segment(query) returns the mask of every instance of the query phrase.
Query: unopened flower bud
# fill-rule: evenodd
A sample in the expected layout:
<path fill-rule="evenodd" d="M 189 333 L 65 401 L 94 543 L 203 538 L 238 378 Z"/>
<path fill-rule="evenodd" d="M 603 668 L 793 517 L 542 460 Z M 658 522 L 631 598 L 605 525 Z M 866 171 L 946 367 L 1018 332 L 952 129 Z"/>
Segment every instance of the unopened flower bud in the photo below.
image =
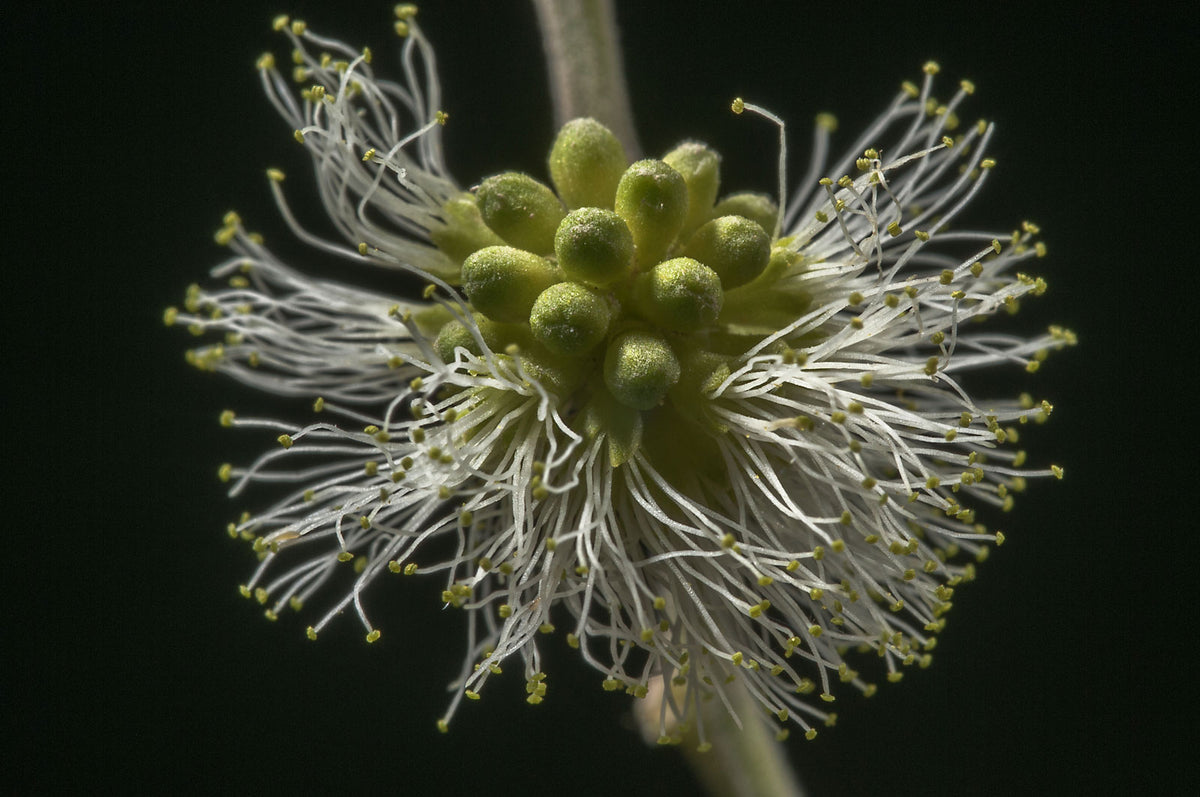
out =
<path fill-rule="evenodd" d="M 530 313 L 530 324 L 534 337 L 553 353 L 563 355 L 577 355 L 586 353 L 602 341 L 607 333 L 610 317 L 610 308 L 605 299 L 586 287 L 576 282 L 563 282 L 551 286 L 539 295 Z"/>
<path fill-rule="evenodd" d="M 680 377 L 680 363 L 665 338 L 652 332 L 632 330 L 618 336 L 609 344 L 604 361 L 604 382 L 611 394 L 623 405 L 638 410 L 648 410 L 658 405 Z"/>
<path fill-rule="evenodd" d="M 692 237 L 685 249 L 685 254 L 703 263 L 718 274 L 723 288 L 727 290 L 750 282 L 760 275 L 767 266 L 770 256 L 770 237 L 758 223 L 744 216 L 721 216 L 703 225 Z"/>
<path fill-rule="evenodd" d="M 663 161 L 649 159 L 636 162 L 627 169 L 620 179 L 615 200 L 615 212 L 624 219 L 633 236 L 638 263 L 645 269 L 661 259 L 682 228 L 688 209 L 687 186 L 682 176 Z"/>
<path fill-rule="evenodd" d="M 455 349 L 464 348 L 476 356 L 482 356 L 484 351 L 473 333 L 472 328 L 476 330 L 493 353 L 502 352 L 513 343 L 525 348 L 533 339 L 526 324 L 499 323 L 487 318 L 484 313 L 470 313 L 470 326 L 455 318 L 447 320 L 438 331 L 438 336 L 433 342 L 433 348 L 444 361 L 449 362 L 454 361 Z"/>
<path fill-rule="evenodd" d="M 524 250 L 506 246 L 491 246 L 474 253 L 463 262 L 462 273 L 465 291 L 473 306 L 493 321 L 516 323 L 525 322 L 536 299 L 545 289 L 559 281 L 558 271 L 550 261 Z"/>
<path fill-rule="evenodd" d="M 717 152 L 698 142 L 684 142 L 663 157 L 663 161 L 677 171 L 684 178 L 688 193 L 688 209 L 683 228 L 684 235 L 690 233 L 712 217 L 712 210 L 718 193 L 720 180 L 719 169 L 720 158 Z"/>
<path fill-rule="evenodd" d="M 620 142 L 611 131 L 595 119 L 581 118 L 567 122 L 559 131 L 549 157 L 549 172 L 559 195 L 568 208 L 593 207 L 612 208 L 618 183 L 628 164 L 628 159 Z"/>
<path fill-rule="evenodd" d="M 612 210 L 589 207 L 572 211 L 562 221 L 555 236 L 554 247 L 560 266 L 567 277 L 599 287 L 606 287 L 625 278 L 631 270 L 634 251 L 633 238 L 624 221 Z"/>
<path fill-rule="evenodd" d="M 480 212 L 484 222 L 510 245 L 539 254 L 547 254 L 552 251 L 555 232 L 564 215 L 562 205 L 550 188 L 522 173 L 507 172 L 484 179 L 477 192 Z"/>
<path fill-rule="evenodd" d="M 461 263 L 470 254 L 484 247 L 505 243 L 498 235 L 483 222 L 476 197 L 471 194 L 463 193 L 447 201 L 441 209 L 445 224 L 431 229 L 430 238 L 440 251 L 457 263 Z"/>
<path fill-rule="evenodd" d="M 712 324 L 720 313 L 723 299 L 721 280 L 716 272 L 692 258 L 680 257 L 659 263 L 652 270 L 638 277 L 635 298 L 638 308 L 656 325 L 669 330 L 681 332 L 695 331 Z"/>
<path fill-rule="evenodd" d="M 739 192 L 728 196 L 720 200 L 713 210 L 713 218 L 731 215 L 742 216 L 758 223 L 769 235 L 773 235 L 779 214 L 778 207 L 775 201 L 769 195 L 753 192 Z"/>
<path fill-rule="evenodd" d="M 524 324 L 510 323 L 499 323 L 489 319 L 481 313 L 477 312 L 471 315 L 471 322 L 482 340 L 493 353 L 503 353 L 509 346 L 514 344 L 521 348 L 528 348 L 533 340 L 528 327 Z M 457 319 L 453 319 L 444 323 L 439 330 L 434 344 L 435 350 L 444 362 L 453 362 L 455 350 L 460 347 L 477 356 L 483 356 L 484 352 L 470 327 Z"/>
<path fill-rule="evenodd" d="M 456 349 L 462 348 L 476 355 L 480 354 L 480 347 L 468 328 L 461 322 L 457 320 L 447 321 L 440 329 L 434 343 L 434 348 L 440 358 L 445 362 L 453 362 Z"/>

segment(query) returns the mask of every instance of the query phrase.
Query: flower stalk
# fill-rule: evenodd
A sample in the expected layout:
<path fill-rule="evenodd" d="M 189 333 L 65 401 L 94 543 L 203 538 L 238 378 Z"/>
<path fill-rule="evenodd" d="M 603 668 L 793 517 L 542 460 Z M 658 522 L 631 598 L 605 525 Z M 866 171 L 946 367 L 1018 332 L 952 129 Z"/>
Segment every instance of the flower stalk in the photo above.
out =
<path fill-rule="evenodd" d="M 613 0 L 533 0 L 544 45 L 555 117 L 555 130 L 571 119 L 591 116 L 612 130 L 629 154 L 635 158 L 640 151 L 622 61 Z"/>
<path fill-rule="evenodd" d="M 698 780 L 712 797 L 803 797 L 806 793 L 802 788 L 785 755 L 786 748 L 768 732 L 767 726 L 759 722 L 737 723 L 722 701 L 701 702 L 697 717 L 692 718 L 706 729 L 703 743 L 696 727 L 683 723 L 671 723 L 669 729 L 674 736 L 659 737 L 661 696 L 656 688 L 648 698 L 635 704 L 635 716 L 646 742 L 667 744 L 679 742 L 679 748 Z M 745 688 L 728 689 L 730 703 L 739 716 L 751 717 L 754 713 L 754 701 Z"/>

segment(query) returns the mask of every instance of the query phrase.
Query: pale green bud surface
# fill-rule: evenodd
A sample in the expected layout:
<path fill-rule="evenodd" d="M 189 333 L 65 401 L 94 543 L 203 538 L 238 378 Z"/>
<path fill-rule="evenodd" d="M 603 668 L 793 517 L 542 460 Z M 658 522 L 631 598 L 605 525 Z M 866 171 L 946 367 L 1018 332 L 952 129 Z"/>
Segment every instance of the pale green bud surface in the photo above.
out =
<path fill-rule="evenodd" d="M 727 290 L 751 282 L 765 270 L 770 257 L 770 237 L 758 223 L 742 216 L 735 215 L 716 218 L 702 226 L 691 238 L 684 250 L 686 255 L 705 264 L 719 275 L 721 284 Z"/>
<path fill-rule="evenodd" d="M 769 235 L 773 234 L 779 213 L 777 203 L 769 196 L 764 194 L 752 192 L 739 192 L 728 196 L 720 200 L 713 209 L 712 218 L 733 215 L 745 217 L 759 224 Z"/>
<path fill-rule="evenodd" d="M 445 323 L 438 332 L 435 340 L 434 347 L 439 357 L 446 362 L 453 362 L 456 349 L 463 348 L 474 354 L 479 354 L 479 346 L 468 328 L 461 322 L 457 320 L 452 320 Z"/>
<path fill-rule="evenodd" d="M 652 332 L 632 330 L 618 336 L 609 344 L 604 361 L 604 383 L 615 399 L 625 406 L 639 410 L 649 410 L 659 405 L 680 376 L 680 363 L 664 336 Z"/>
<path fill-rule="evenodd" d="M 605 390 L 597 390 L 583 409 L 583 430 L 590 438 L 603 433 L 608 440 L 609 460 L 612 467 L 619 467 L 638 451 L 641 445 L 644 425 L 640 411 L 620 403 Z"/>
<path fill-rule="evenodd" d="M 477 200 L 474 195 L 464 193 L 446 202 L 442 208 L 442 214 L 446 221 L 445 226 L 432 228 L 430 235 L 432 242 L 444 253 L 456 262 L 461 263 L 472 253 L 487 246 L 504 244 L 503 239 L 487 226 L 480 213 Z"/>
<path fill-rule="evenodd" d="M 528 328 L 521 324 L 495 322 L 478 312 L 472 314 L 471 319 L 484 343 L 495 352 L 504 352 L 507 347 L 513 344 L 526 349 L 532 340 Z M 435 340 L 435 350 L 444 361 L 453 361 L 456 348 L 462 348 L 479 357 L 483 352 L 474 334 L 460 321 L 454 319 L 445 323 L 440 329 Z"/>
<path fill-rule="evenodd" d="M 685 142 L 663 157 L 663 161 L 677 171 L 684 178 L 688 194 L 688 209 L 682 231 L 684 236 L 697 228 L 710 218 L 719 189 L 720 179 L 719 170 L 720 158 L 717 152 L 698 142 Z"/>
<path fill-rule="evenodd" d="M 620 178 L 615 201 L 615 211 L 627 224 L 632 234 L 638 263 L 644 268 L 651 267 L 663 257 L 683 226 L 688 210 L 687 186 L 682 176 L 661 160 L 647 159 L 633 163 Z"/>
<path fill-rule="evenodd" d="M 730 375 L 729 358 L 701 349 L 691 349 L 680 352 L 678 356 L 681 364 L 681 378 L 671 391 L 671 395 L 679 395 L 682 400 L 695 401 L 704 393 L 713 390 L 726 378 Z"/>
<path fill-rule="evenodd" d="M 499 322 L 522 323 L 526 321 L 537 297 L 546 289 L 560 280 L 557 270 L 551 262 L 535 254 L 508 246 L 490 246 L 475 252 L 464 261 L 462 271 L 464 287 L 471 304 L 490 319 Z"/>
<path fill-rule="evenodd" d="M 647 319 L 667 330 L 682 332 L 696 331 L 714 323 L 720 312 L 723 300 L 721 280 L 715 271 L 694 259 L 687 257 L 680 257 L 659 263 L 652 269 L 638 278 L 635 300 Z"/>
<path fill-rule="evenodd" d="M 607 301 L 593 291 L 577 282 L 563 282 L 551 286 L 541 293 L 534 304 L 530 316 L 530 324 L 534 337 L 552 352 L 562 355 L 578 355 L 586 353 L 602 342 L 607 334 L 610 318 L 610 310 Z"/>
<path fill-rule="evenodd" d="M 558 134 L 551 150 L 548 165 L 552 180 L 559 195 L 568 208 L 592 207 L 609 208 L 613 206 L 618 183 L 628 164 L 628 159 L 620 142 L 610 130 L 595 119 L 581 118 L 566 123 Z"/>
<path fill-rule="evenodd" d="M 482 220 L 507 243 L 515 247 L 540 254 L 547 254 L 552 251 L 555 232 L 564 215 L 561 203 L 550 188 L 522 173 L 507 172 L 485 179 L 476 191 Z"/>
<path fill-rule="evenodd" d="M 554 248 L 560 267 L 568 278 L 599 287 L 606 287 L 625 279 L 629 274 L 633 264 L 634 246 L 632 236 L 624 221 L 612 210 L 590 207 L 573 210 L 564 218 L 555 235 Z"/>

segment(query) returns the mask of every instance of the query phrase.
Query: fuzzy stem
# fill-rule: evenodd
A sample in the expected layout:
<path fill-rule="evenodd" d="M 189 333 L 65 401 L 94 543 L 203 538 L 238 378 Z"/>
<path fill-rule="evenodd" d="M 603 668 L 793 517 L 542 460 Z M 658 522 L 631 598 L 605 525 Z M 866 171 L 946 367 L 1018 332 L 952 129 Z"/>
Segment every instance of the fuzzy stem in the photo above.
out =
<path fill-rule="evenodd" d="M 545 48 L 556 128 L 576 117 L 591 116 L 610 128 L 621 142 L 631 158 L 641 157 L 620 52 L 613 0 L 533 0 Z"/>
<path fill-rule="evenodd" d="M 740 729 L 721 701 L 700 702 L 706 737 L 713 747 L 702 754 L 697 749 L 700 740 L 693 722 L 679 747 L 699 781 L 712 797 L 804 797 L 804 793 L 786 758 L 786 747 L 770 735 L 765 724 L 757 720 L 756 714 L 762 710 L 744 688 L 731 688 L 728 692 L 735 710 L 743 720 Z M 634 712 L 645 739 L 650 743 L 661 733 L 659 711 L 661 685 L 651 681 L 648 697 L 636 702 Z M 677 731 L 668 719 L 668 734 Z"/>

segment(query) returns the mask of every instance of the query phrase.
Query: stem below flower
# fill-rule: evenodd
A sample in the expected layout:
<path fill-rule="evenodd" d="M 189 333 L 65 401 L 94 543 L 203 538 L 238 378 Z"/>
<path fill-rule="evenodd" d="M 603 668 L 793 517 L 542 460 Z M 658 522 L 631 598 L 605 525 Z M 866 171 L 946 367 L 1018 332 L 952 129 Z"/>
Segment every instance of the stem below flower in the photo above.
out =
<path fill-rule="evenodd" d="M 533 0 L 542 34 L 547 61 L 556 128 L 574 118 L 588 116 L 595 118 L 615 133 L 631 159 L 641 157 L 620 52 L 613 0 Z"/>
<path fill-rule="evenodd" d="M 706 739 L 713 746 L 706 753 L 698 750 L 699 737 L 694 726 L 685 733 L 679 747 L 698 780 L 712 797 L 804 797 L 805 793 L 787 762 L 785 746 L 771 737 L 765 725 L 755 717 L 762 709 L 744 688 L 732 686 L 727 690 L 733 709 L 744 719 L 740 728 L 720 700 L 700 703 Z M 661 681 L 651 681 L 649 695 L 634 704 L 634 713 L 646 741 L 653 741 L 660 732 L 659 715 Z M 676 732 L 668 718 L 668 733 Z"/>

